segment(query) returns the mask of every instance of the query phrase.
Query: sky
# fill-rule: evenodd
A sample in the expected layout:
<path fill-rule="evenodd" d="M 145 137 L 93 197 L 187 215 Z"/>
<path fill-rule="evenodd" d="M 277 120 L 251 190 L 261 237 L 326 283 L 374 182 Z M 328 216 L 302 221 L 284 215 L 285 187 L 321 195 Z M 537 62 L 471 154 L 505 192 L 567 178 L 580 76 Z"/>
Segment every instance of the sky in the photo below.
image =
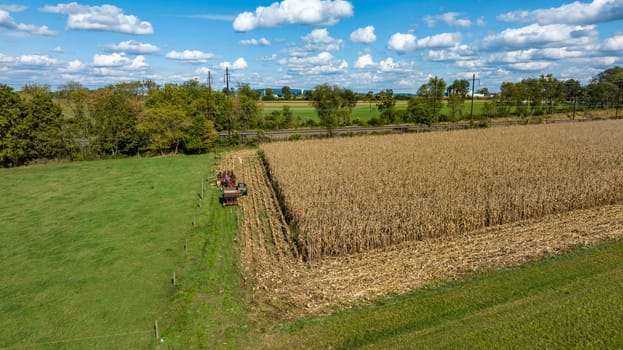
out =
<path fill-rule="evenodd" d="M 544 0 L 462 1 L 295 0 L 211 1 L 140 1 L 118 0 L 63 2 L 33 0 L 4 2 L 0 1 L 0 84 L 6 84 L 17 90 L 27 84 L 48 85 L 54 90 L 72 80 L 92 89 L 121 82 L 151 79 L 159 84 L 181 83 L 192 78 L 206 84 L 209 71 L 215 89 L 224 87 L 225 67 L 231 72 L 231 85 L 248 84 L 253 88 L 282 87 L 309 89 L 325 83 L 362 92 L 392 89 L 397 93 L 413 93 L 432 76 L 440 77 L 450 84 L 457 79 L 475 79 L 476 89 L 487 87 L 492 92 L 499 91 L 500 84 L 551 73 L 560 80 L 575 79 L 584 84 L 603 70 L 616 66 L 623 66 L 623 0 L 563 1 Z"/>

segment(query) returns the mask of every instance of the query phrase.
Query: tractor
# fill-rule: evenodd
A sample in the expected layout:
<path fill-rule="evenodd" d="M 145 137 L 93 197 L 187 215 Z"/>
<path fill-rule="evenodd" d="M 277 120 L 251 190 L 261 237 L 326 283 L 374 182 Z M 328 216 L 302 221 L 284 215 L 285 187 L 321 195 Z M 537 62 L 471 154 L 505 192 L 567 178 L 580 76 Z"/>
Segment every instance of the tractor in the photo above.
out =
<path fill-rule="evenodd" d="M 221 202 L 223 206 L 227 206 L 238 205 L 237 201 L 238 197 L 248 195 L 247 185 L 241 182 L 237 182 L 236 177 L 233 171 L 230 170 L 217 173 L 217 186 L 221 189 L 222 193 Z"/>

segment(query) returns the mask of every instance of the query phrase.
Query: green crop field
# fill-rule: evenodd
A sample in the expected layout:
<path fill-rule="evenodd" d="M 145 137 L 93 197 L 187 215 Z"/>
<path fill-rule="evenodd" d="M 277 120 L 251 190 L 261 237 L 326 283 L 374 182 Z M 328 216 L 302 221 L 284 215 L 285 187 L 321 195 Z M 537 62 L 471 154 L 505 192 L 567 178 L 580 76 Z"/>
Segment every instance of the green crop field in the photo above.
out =
<path fill-rule="evenodd" d="M 202 207 L 198 208 L 202 177 L 212 175 L 219 155 L 203 155 L 65 163 L 0 170 L 0 257 L 3 266 L 0 278 L 0 349 L 72 349 L 303 348 L 318 349 L 383 348 L 622 348 L 623 336 L 619 329 L 623 321 L 623 242 L 609 243 L 506 270 L 473 275 L 465 280 L 443 283 L 405 295 L 390 297 L 365 307 L 336 311 L 333 315 L 286 321 L 272 315 L 272 308 L 256 304 L 241 281 L 237 253 L 238 207 L 222 208 L 218 202 L 219 191 L 209 186 Z M 154 339 L 153 324 L 159 319 L 161 342 Z M 177 272 L 177 286 L 171 286 L 172 272 Z M 196 227 L 190 225 L 196 216 Z"/>

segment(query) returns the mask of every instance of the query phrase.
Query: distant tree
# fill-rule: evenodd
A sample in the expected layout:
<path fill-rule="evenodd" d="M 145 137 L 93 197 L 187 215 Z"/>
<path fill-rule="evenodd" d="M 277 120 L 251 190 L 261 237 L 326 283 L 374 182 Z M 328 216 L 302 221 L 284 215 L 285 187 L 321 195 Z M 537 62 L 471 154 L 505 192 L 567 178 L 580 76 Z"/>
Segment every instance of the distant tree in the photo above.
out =
<path fill-rule="evenodd" d="M 339 106 L 340 111 L 338 119 L 338 123 L 342 125 L 350 125 L 350 118 L 353 108 L 356 107 L 357 101 L 357 97 L 355 93 L 349 89 L 341 89 L 339 98 L 340 102 L 340 108 Z"/>
<path fill-rule="evenodd" d="M 563 92 L 564 100 L 569 101 L 574 101 L 579 96 L 581 96 L 583 90 L 580 82 L 576 80 L 572 79 L 570 79 L 563 82 Z"/>
<path fill-rule="evenodd" d="M 272 88 L 266 88 L 265 91 L 265 100 L 270 100 L 274 99 L 274 92 Z"/>
<path fill-rule="evenodd" d="M 448 88 L 448 104 L 450 108 L 450 116 L 449 120 L 455 121 L 459 120 L 463 118 L 463 109 L 465 100 L 469 91 L 469 82 L 464 79 L 459 80 L 455 80 Z"/>
<path fill-rule="evenodd" d="M 250 129 L 258 127 L 261 127 L 262 122 L 261 118 L 262 116 L 258 102 L 259 98 L 259 91 L 255 90 L 252 90 L 248 84 L 241 84 L 239 86 L 233 102 L 234 111 L 238 124 L 237 126 L 241 129 Z"/>
<path fill-rule="evenodd" d="M 291 89 L 289 86 L 283 86 L 281 90 L 282 92 L 283 97 L 285 100 L 289 100 L 292 98 L 292 94 Z"/>
<path fill-rule="evenodd" d="M 623 82 L 623 67 L 616 66 L 599 73 L 595 78 L 594 77 L 586 88 L 589 102 L 594 105 L 601 105 L 607 108 L 613 106 L 617 103 L 619 91 L 619 87 Z"/>
<path fill-rule="evenodd" d="M 437 117 L 433 115 L 433 111 L 429 102 L 425 97 L 419 96 L 413 96 L 409 101 L 407 106 L 406 117 L 407 121 L 410 122 L 429 125 L 429 126 L 437 122 Z"/>
<path fill-rule="evenodd" d="M 375 98 L 378 111 L 381 113 L 380 118 L 383 124 L 392 123 L 397 122 L 396 118 L 395 107 L 395 103 L 396 103 L 393 91 L 392 89 L 385 89 L 376 94 Z"/>
<path fill-rule="evenodd" d="M 311 96 L 312 104 L 316 110 L 322 126 L 328 129 L 330 135 L 332 135 L 332 129 L 338 125 L 338 114 L 341 102 L 340 99 L 340 89 L 337 85 L 331 86 L 327 84 L 323 84 L 315 87 Z"/>
<path fill-rule="evenodd" d="M 375 96 L 373 92 L 374 91 L 368 91 L 365 96 L 365 102 L 366 100 L 369 104 L 369 110 L 371 113 L 372 109 L 372 103 L 375 102 Z"/>
<path fill-rule="evenodd" d="M 441 108 L 443 99 L 443 95 L 446 89 L 446 84 L 444 80 L 440 78 L 436 77 L 430 77 L 428 83 L 423 84 L 418 90 L 417 96 L 423 99 L 427 106 L 431 109 L 432 113 L 432 119 L 435 123 L 438 119 L 438 115 Z M 417 102 L 420 104 L 420 101 Z"/>
<path fill-rule="evenodd" d="M 482 94 L 483 96 L 488 97 L 490 96 L 490 92 L 488 88 L 484 87 L 476 91 L 478 94 Z"/>

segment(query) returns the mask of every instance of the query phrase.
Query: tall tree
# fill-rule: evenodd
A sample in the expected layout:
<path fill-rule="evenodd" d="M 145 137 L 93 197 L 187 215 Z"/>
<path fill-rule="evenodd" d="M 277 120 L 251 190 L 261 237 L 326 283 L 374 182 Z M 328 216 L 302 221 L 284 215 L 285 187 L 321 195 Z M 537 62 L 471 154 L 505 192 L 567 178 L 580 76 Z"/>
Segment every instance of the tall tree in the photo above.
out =
<path fill-rule="evenodd" d="M 138 116 L 137 124 L 138 130 L 144 133 L 148 140 L 147 146 L 150 150 L 162 153 L 173 150 L 176 155 L 182 141 L 185 129 L 191 126 L 191 118 L 180 109 L 173 105 L 162 105 L 147 110 Z"/>
<path fill-rule="evenodd" d="M 24 121 L 25 117 L 24 108 L 21 98 L 12 88 L 4 84 L 0 84 L 0 165 L 7 167 L 19 165 L 23 163 L 25 155 L 27 151 L 30 130 Z"/>
<path fill-rule="evenodd" d="M 438 119 L 439 110 L 441 109 L 443 99 L 443 95 L 446 90 L 446 85 L 445 81 L 441 78 L 437 77 L 430 77 L 428 83 L 423 84 L 418 90 L 417 95 L 423 99 L 432 111 L 432 119 L 435 123 Z"/>
<path fill-rule="evenodd" d="M 31 131 L 31 138 L 27 157 L 30 159 L 38 159 L 36 158 L 51 159 L 65 155 L 67 143 L 71 140 L 64 140 L 61 131 L 63 121 L 61 107 L 57 104 L 53 102 L 51 94 L 46 87 L 33 88 L 29 93 L 30 97 L 25 104 L 26 122 Z"/>
<path fill-rule="evenodd" d="M 330 135 L 332 135 L 332 131 L 338 124 L 338 115 L 340 107 L 340 89 L 337 85 L 331 86 L 327 84 L 323 84 L 315 87 L 311 96 L 312 104 L 316 110 L 322 126 L 328 129 Z"/>
<path fill-rule="evenodd" d="M 448 104 L 450 108 L 450 120 L 455 121 L 459 120 L 463 118 L 463 109 L 465 100 L 469 91 L 469 82 L 464 79 L 459 80 L 455 80 L 448 88 Z"/>
<path fill-rule="evenodd" d="M 386 89 L 381 91 L 375 96 L 376 104 L 378 110 L 381 114 L 380 116 L 383 123 L 392 123 L 397 122 L 395 107 L 395 103 L 396 103 L 393 91 L 392 89 Z"/>
<path fill-rule="evenodd" d="M 98 89 L 92 94 L 91 113 L 93 117 L 94 125 L 93 130 L 95 139 L 94 146 L 98 154 L 107 154 L 113 156 L 117 156 L 121 154 L 132 154 L 136 153 L 141 145 L 141 141 L 136 126 L 136 118 L 140 111 L 136 107 L 131 101 L 126 91 L 122 89 L 117 89 L 114 85 L 109 87 Z"/>
<path fill-rule="evenodd" d="M 289 86 L 283 86 L 281 90 L 282 92 L 283 97 L 285 100 L 289 100 L 292 98 L 292 94 L 291 89 Z"/>

